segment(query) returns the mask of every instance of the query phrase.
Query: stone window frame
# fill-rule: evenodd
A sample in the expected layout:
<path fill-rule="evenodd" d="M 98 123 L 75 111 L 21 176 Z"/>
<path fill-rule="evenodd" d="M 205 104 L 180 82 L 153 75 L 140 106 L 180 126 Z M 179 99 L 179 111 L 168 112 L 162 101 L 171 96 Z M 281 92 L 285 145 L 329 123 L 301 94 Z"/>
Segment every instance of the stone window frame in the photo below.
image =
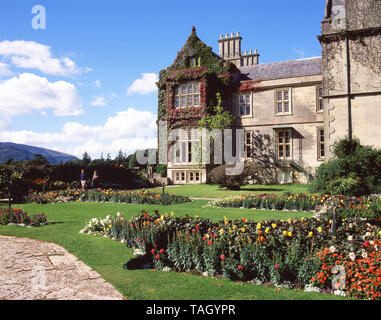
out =
<path fill-rule="evenodd" d="M 236 97 L 237 103 L 237 114 L 239 118 L 247 118 L 252 117 L 253 113 L 253 104 L 252 102 L 253 96 L 251 92 L 250 93 L 246 92 L 247 93 L 238 93 Z M 246 97 L 246 102 L 244 102 L 245 114 L 243 115 L 241 115 L 241 96 L 242 96 Z M 247 108 L 248 106 L 249 108 L 249 114 L 246 114 Z M 249 105 L 247 105 L 247 101 L 247 97 L 249 97 L 248 99 L 249 101 Z"/>
<path fill-rule="evenodd" d="M 323 95 L 324 97 L 323 85 L 321 84 L 317 85 L 316 86 L 316 112 L 319 113 L 324 113 L 324 100 Z M 323 108 L 321 108 L 321 104 L 323 104 Z"/>
<path fill-rule="evenodd" d="M 292 161 L 293 159 L 293 145 L 292 128 L 276 128 L 275 131 L 275 136 L 276 142 L 275 140 L 276 152 L 276 157 L 278 160 L 285 161 Z M 279 138 L 279 134 L 281 131 L 284 132 L 288 131 L 289 133 L 289 142 L 287 143 L 285 137 L 286 139 L 285 135 L 283 136 L 284 142 L 280 143 L 283 145 L 283 155 L 281 158 L 279 150 L 280 151 L 279 145 L 280 146 Z M 290 154 L 287 158 L 287 145 L 289 146 L 289 150 Z"/>
<path fill-rule="evenodd" d="M 173 158 L 173 164 L 193 164 L 197 163 L 199 155 L 196 154 L 199 152 L 199 147 L 201 144 L 201 139 L 200 134 L 197 128 L 191 127 L 181 128 L 181 136 L 178 136 L 173 150 L 174 153 Z M 183 161 L 184 158 L 187 161 Z"/>
<path fill-rule="evenodd" d="M 290 87 L 286 87 L 284 88 L 279 88 L 274 90 L 274 108 L 275 116 L 286 116 L 293 115 L 293 111 L 292 94 L 292 88 Z M 289 107 L 289 111 L 285 112 L 284 107 L 285 103 L 288 103 Z M 282 111 L 280 112 L 279 113 L 278 104 L 282 102 Z M 282 92 L 282 100 L 278 100 L 278 93 L 279 93 Z M 287 92 L 288 94 L 288 100 L 284 99 L 284 93 Z"/>
<path fill-rule="evenodd" d="M 317 160 L 319 161 L 323 161 L 325 160 L 325 132 L 324 127 L 317 127 L 316 133 L 317 131 L 317 140 L 316 138 L 317 144 Z M 321 140 L 321 136 L 324 140 L 322 142 Z M 323 136 L 322 136 L 322 132 L 323 132 Z"/>
<path fill-rule="evenodd" d="M 245 130 L 244 135 L 244 144 L 245 159 L 249 159 L 253 158 L 253 150 L 252 146 L 253 138 L 253 131 L 251 130 Z M 250 148 L 249 154 L 248 152 L 248 148 Z M 249 138 L 249 143 L 248 140 L 248 136 Z"/>
<path fill-rule="evenodd" d="M 175 88 L 174 93 L 174 103 L 175 109 L 178 109 L 192 107 L 200 107 L 200 82 L 194 81 L 188 81 L 190 82 L 185 82 L 180 84 L 179 86 Z M 192 91 L 190 94 L 189 89 L 189 85 L 192 85 Z M 192 103 L 188 104 L 190 96 L 192 99 Z M 182 100 L 183 102 L 183 97 L 185 100 L 185 105 L 183 105 Z M 185 92 L 183 89 L 185 85 Z M 198 104 L 196 104 L 196 101 L 198 101 Z"/>

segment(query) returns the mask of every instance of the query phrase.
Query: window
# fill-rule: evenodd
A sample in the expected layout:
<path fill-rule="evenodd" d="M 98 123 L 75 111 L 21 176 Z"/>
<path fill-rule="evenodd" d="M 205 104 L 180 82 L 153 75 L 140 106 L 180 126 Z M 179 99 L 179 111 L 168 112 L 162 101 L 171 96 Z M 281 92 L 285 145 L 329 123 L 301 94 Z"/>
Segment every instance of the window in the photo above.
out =
<path fill-rule="evenodd" d="M 189 175 L 189 180 L 192 181 L 194 180 L 194 176 L 193 172 L 190 172 Z"/>
<path fill-rule="evenodd" d="M 200 144 L 200 138 L 198 129 L 192 128 L 183 129 L 179 130 L 178 135 L 178 139 L 174 147 L 174 163 L 196 163 L 198 160 L 198 156 L 200 152 L 199 148 Z"/>
<path fill-rule="evenodd" d="M 292 158 L 292 144 L 291 133 L 291 129 L 279 129 L 281 130 L 277 130 L 277 155 L 278 159 L 283 160 L 288 160 Z"/>
<path fill-rule="evenodd" d="M 320 160 L 324 160 L 325 156 L 324 143 L 325 141 L 324 128 L 318 128 L 317 133 L 318 151 L 318 159 Z"/>
<path fill-rule="evenodd" d="M 176 172 L 176 176 L 175 180 L 178 181 L 180 181 L 180 173 L 178 172 Z"/>
<path fill-rule="evenodd" d="M 194 57 L 193 57 L 189 59 L 189 66 L 191 67 L 195 67 L 200 66 L 200 58 Z"/>
<path fill-rule="evenodd" d="M 324 111 L 324 107 L 323 92 L 323 88 L 322 86 L 318 86 L 317 89 L 317 112 L 321 112 Z"/>
<path fill-rule="evenodd" d="M 194 82 L 189 83 L 183 84 L 176 88 L 175 93 L 175 108 L 190 107 L 195 106 L 199 106 L 200 103 L 199 84 Z"/>
<path fill-rule="evenodd" d="M 252 158 L 252 132 L 250 131 L 246 131 L 245 134 L 245 157 L 248 158 Z"/>
<path fill-rule="evenodd" d="M 239 114 L 242 118 L 242 116 L 247 116 L 251 114 L 251 105 L 250 101 L 251 95 L 249 94 L 241 94 L 243 95 L 239 95 Z"/>
<path fill-rule="evenodd" d="M 280 172 L 278 175 L 278 182 L 281 184 L 287 183 L 286 184 L 292 183 L 291 174 L 291 173 L 287 171 L 285 172 Z"/>
<path fill-rule="evenodd" d="M 291 112 L 291 107 L 290 90 L 288 89 L 286 90 L 280 90 L 276 91 L 275 96 L 276 94 L 276 114 L 290 114 Z"/>
<path fill-rule="evenodd" d="M 196 181 L 200 181 L 200 173 L 198 172 L 196 172 Z"/>

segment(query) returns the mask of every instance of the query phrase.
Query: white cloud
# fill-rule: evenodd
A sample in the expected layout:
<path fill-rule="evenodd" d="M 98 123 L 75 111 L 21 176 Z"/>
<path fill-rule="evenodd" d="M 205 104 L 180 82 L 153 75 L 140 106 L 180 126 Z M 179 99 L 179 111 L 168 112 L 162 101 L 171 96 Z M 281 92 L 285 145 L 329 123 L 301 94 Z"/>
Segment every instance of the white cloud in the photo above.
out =
<path fill-rule="evenodd" d="M 130 108 L 124 111 L 119 112 L 114 116 L 108 118 L 104 124 L 99 126 L 89 126 L 81 124 L 77 122 L 70 122 L 66 123 L 60 132 L 50 133 L 51 132 L 41 133 L 26 130 L 18 131 L 0 131 L 0 141 L 4 141 L 25 144 L 29 144 L 49 148 L 75 155 L 81 157 L 86 150 L 92 158 L 99 158 L 102 152 L 105 156 L 109 152 L 113 157 L 121 150 L 126 153 L 132 153 L 138 149 L 157 147 L 157 137 L 156 115 L 148 111 L 140 111 L 133 108 Z"/>
<path fill-rule="evenodd" d="M 293 50 L 295 54 L 297 54 L 299 59 L 304 59 L 305 57 L 305 49 L 303 48 L 301 49 L 295 49 Z"/>
<path fill-rule="evenodd" d="M 9 69 L 9 65 L 4 63 L 1 63 L 0 61 L 0 78 L 3 77 L 7 77 L 12 76 L 15 74 Z"/>
<path fill-rule="evenodd" d="M 90 102 L 90 106 L 105 106 L 107 105 L 105 101 L 104 97 L 100 96 L 95 98 Z"/>
<path fill-rule="evenodd" d="M 100 80 L 96 80 L 94 83 L 94 84 L 96 88 L 100 88 L 101 87 L 101 83 Z"/>
<path fill-rule="evenodd" d="M 49 82 L 46 78 L 37 76 L 29 73 L 24 73 L 16 77 L 14 77 L 4 81 L 0 82 L 0 127 L 6 126 L 12 117 L 22 114 L 30 113 L 34 111 L 42 111 L 46 109 L 53 109 L 56 116 L 70 116 L 82 114 L 81 101 L 75 86 L 68 82 L 63 81 Z"/>
<path fill-rule="evenodd" d="M 0 43 L 0 56 L 2 56 L 10 62 L 14 67 L 26 69 L 36 69 L 46 74 L 53 75 L 66 76 L 89 71 L 89 68 L 83 69 L 79 68 L 69 57 L 57 58 L 53 58 L 50 47 L 33 41 L 26 41 L 22 40 L 10 41 L 6 40 L 1 42 Z"/>
<path fill-rule="evenodd" d="M 129 95 L 137 93 L 140 94 L 146 94 L 151 93 L 157 91 L 157 88 L 156 83 L 159 79 L 157 74 L 153 73 L 142 73 L 142 78 L 135 80 L 131 86 L 127 89 L 127 94 Z"/>

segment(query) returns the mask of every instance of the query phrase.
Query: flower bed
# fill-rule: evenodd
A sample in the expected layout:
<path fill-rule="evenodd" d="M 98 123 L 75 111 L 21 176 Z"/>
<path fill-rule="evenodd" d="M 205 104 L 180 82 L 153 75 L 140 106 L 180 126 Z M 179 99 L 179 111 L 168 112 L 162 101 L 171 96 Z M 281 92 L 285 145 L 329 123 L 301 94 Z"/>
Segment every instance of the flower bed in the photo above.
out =
<path fill-rule="evenodd" d="M 0 225 L 4 225 L 15 224 L 19 225 L 28 226 L 38 227 L 47 224 L 47 217 L 43 214 L 36 214 L 32 216 L 33 217 L 28 216 L 26 212 L 20 209 L 11 209 L 9 208 L 5 210 L 1 209 L 0 210 Z"/>
<path fill-rule="evenodd" d="M 257 209 L 280 210 L 313 211 L 321 210 L 322 206 L 327 205 L 331 208 L 335 207 L 337 213 L 343 218 L 351 216 L 368 217 L 381 217 L 381 201 L 379 197 L 351 197 L 339 196 L 319 195 L 297 194 L 286 194 L 282 195 L 268 194 L 242 194 L 244 195 L 230 197 L 220 200 L 210 201 L 207 206 L 233 208 L 250 208 Z M 331 214 L 333 210 L 328 210 L 327 214 Z"/>
<path fill-rule="evenodd" d="M 310 285 L 316 285 L 311 281 L 322 268 L 322 261 L 316 252 L 323 252 L 326 247 L 334 248 L 344 256 L 355 255 L 355 259 L 360 258 L 364 248 L 364 242 L 378 241 L 381 235 L 378 221 L 368 222 L 359 218 L 339 219 L 337 223 L 336 238 L 332 237 L 331 230 L 332 222 L 328 218 L 294 219 L 275 221 L 271 220 L 258 223 L 244 219 L 232 221 L 226 218 L 218 223 L 213 223 L 208 219 L 186 217 L 180 218 L 169 214 L 161 215 L 157 212 L 151 215 L 145 212 L 129 220 L 121 214 L 113 217 L 109 216 L 105 219 L 94 219 L 80 232 L 103 235 L 122 241 L 129 247 L 142 250 L 151 256 L 155 269 L 169 268 L 181 272 L 195 270 L 204 275 L 223 275 L 230 280 L 251 281 L 304 288 L 311 291 Z M 328 283 L 315 290 L 335 289 L 327 287 Z M 348 290 L 345 294 L 356 296 Z M 375 291 L 380 292 L 378 285 Z"/>
<path fill-rule="evenodd" d="M 130 203 L 137 204 L 169 205 L 188 202 L 191 201 L 188 197 L 174 195 L 166 193 L 162 194 L 153 193 L 145 190 L 133 191 L 122 191 L 109 189 L 107 190 L 97 189 L 84 191 L 75 189 L 66 189 L 61 191 L 45 193 L 30 193 L 26 198 L 26 202 L 32 202 L 41 204 L 61 202 L 81 201 L 96 202 Z"/>

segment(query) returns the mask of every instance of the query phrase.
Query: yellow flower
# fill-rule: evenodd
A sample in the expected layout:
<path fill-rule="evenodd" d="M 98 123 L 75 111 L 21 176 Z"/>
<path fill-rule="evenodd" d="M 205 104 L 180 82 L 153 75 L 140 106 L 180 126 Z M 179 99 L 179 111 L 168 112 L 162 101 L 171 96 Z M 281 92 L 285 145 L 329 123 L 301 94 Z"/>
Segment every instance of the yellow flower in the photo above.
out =
<path fill-rule="evenodd" d="M 164 220 L 164 216 L 162 214 L 160 219 L 163 221 Z"/>
<path fill-rule="evenodd" d="M 233 230 L 237 230 L 237 226 L 235 225 L 233 225 Z"/>
<path fill-rule="evenodd" d="M 270 232 L 270 228 L 266 228 L 265 231 L 266 235 L 267 234 Z"/>
<path fill-rule="evenodd" d="M 209 239 L 210 235 L 209 237 L 209 234 L 206 234 L 206 238 Z"/>
<path fill-rule="evenodd" d="M 290 225 L 292 221 L 293 220 L 289 219 L 287 221 Z"/>
<path fill-rule="evenodd" d="M 169 214 L 173 217 L 174 216 L 174 212 L 172 212 Z"/>
<path fill-rule="evenodd" d="M 292 232 L 288 232 L 288 236 L 291 237 L 292 236 Z"/>
<path fill-rule="evenodd" d="M 261 230 L 261 223 L 258 223 L 256 228 L 259 230 L 260 228 Z"/>
<path fill-rule="evenodd" d="M 322 232 L 322 228 L 320 227 L 319 226 L 317 230 L 319 231 L 317 232 Z"/>
<path fill-rule="evenodd" d="M 288 232 L 287 231 L 283 231 L 283 235 L 286 236 L 287 236 Z"/>
<path fill-rule="evenodd" d="M 313 236 L 313 232 L 309 232 L 308 236 L 311 237 Z"/>
<path fill-rule="evenodd" d="M 247 229 L 243 228 L 242 227 L 241 232 L 245 232 L 246 230 Z"/>
<path fill-rule="evenodd" d="M 200 217 L 196 215 L 195 218 L 198 219 Z"/>
<path fill-rule="evenodd" d="M 224 232 L 223 228 L 222 230 L 221 228 L 219 232 L 221 236 Z"/>
<path fill-rule="evenodd" d="M 278 226 L 275 224 L 276 223 L 272 224 L 272 228 L 274 229 Z"/>

